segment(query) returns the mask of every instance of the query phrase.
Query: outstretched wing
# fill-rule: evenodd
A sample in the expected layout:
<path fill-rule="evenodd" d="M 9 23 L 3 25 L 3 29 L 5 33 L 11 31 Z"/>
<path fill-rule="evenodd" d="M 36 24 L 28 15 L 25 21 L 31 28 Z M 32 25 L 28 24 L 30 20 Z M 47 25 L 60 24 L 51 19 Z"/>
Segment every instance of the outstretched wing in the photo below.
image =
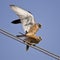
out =
<path fill-rule="evenodd" d="M 10 5 L 11 9 L 18 15 L 21 23 L 22 23 L 24 30 L 25 31 L 27 31 L 28 32 L 31 26 L 35 24 L 34 18 L 32 14 L 29 12 L 25 10 L 14 5 Z M 19 23 L 19 21 L 15 21 L 15 23 Z"/>

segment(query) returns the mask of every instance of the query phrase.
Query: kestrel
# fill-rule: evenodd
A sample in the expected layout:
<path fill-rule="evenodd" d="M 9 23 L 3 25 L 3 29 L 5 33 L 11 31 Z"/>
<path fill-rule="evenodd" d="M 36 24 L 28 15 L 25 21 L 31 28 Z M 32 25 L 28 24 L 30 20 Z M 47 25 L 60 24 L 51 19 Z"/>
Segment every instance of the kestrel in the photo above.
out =
<path fill-rule="evenodd" d="M 11 9 L 19 16 L 19 19 L 12 21 L 13 24 L 16 24 L 21 23 L 26 34 L 25 33 L 26 38 L 24 39 L 25 41 L 35 45 L 36 44 L 40 42 L 41 38 L 41 37 L 36 36 L 36 32 L 40 29 L 38 28 L 41 28 L 41 24 L 35 22 L 34 16 L 31 14 L 32 13 L 21 8 L 14 5 L 10 5 Z M 29 47 L 29 46 L 27 44 L 26 49 L 27 51 Z M 18 35 L 20 37 L 24 35 Z"/>

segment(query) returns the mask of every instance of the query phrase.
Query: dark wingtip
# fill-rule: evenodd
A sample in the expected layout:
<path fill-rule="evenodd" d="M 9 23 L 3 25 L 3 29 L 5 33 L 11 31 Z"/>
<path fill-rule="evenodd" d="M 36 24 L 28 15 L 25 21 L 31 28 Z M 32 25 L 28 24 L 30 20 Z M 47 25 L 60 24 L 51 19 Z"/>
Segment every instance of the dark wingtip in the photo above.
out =
<path fill-rule="evenodd" d="M 16 5 L 11 4 L 13 5 L 8 5 L 11 7 Z"/>
<path fill-rule="evenodd" d="M 32 14 L 29 10 L 28 12 Z"/>
<path fill-rule="evenodd" d="M 17 24 L 21 23 L 20 19 L 18 19 L 13 21 L 10 23 Z"/>

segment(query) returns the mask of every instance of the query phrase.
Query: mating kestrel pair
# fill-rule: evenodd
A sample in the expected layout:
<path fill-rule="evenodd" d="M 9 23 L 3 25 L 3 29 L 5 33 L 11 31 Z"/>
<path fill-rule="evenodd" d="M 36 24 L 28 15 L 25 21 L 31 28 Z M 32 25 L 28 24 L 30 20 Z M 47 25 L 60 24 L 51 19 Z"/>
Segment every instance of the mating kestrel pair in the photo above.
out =
<path fill-rule="evenodd" d="M 21 34 L 23 35 L 19 35 L 16 37 L 22 37 L 20 36 L 25 37 L 24 41 L 29 44 L 33 45 L 37 44 L 42 40 L 41 37 L 37 36 L 36 37 L 36 33 L 39 29 L 40 27 L 41 29 L 41 24 L 35 22 L 35 20 L 33 16 L 30 12 L 18 7 L 14 5 L 10 5 L 11 9 L 19 16 L 19 19 L 12 21 L 13 24 L 16 24 L 21 23 L 25 32 L 25 35 Z M 26 50 L 28 50 L 29 46 L 27 44 L 26 46 Z"/>

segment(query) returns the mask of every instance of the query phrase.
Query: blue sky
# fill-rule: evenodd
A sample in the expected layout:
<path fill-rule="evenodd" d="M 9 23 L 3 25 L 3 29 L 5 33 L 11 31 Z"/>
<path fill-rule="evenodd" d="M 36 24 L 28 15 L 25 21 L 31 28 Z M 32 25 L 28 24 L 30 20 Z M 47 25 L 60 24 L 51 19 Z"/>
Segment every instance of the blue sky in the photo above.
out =
<path fill-rule="evenodd" d="M 0 28 L 1 28 L 8 31 L 9 32 L 15 35 L 19 34 L 19 32 L 23 32 L 24 33 L 22 28 L 21 25 L 14 25 L 10 22 L 13 21 L 15 19 L 19 18 L 18 17 L 10 8 L 9 5 L 12 4 L 19 6 L 29 11 L 34 15 L 36 22 L 38 22 L 42 24 L 42 28 L 37 32 L 37 35 L 42 37 L 42 41 L 38 44 L 36 45 L 39 46 L 45 49 L 58 55 L 60 55 L 60 46 L 59 48 L 60 44 L 60 0 L 1 0 L 0 3 Z M 25 47 L 25 45 L 18 42 L 12 39 L 1 34 L 0 35 L 0 60 L 33 60 L 31 59 L 36 60 L 56 60 L 52 58 L 43 53 L 39 52 L 38 51 L 33 49 L 34 48 L 30 48 L 28 52 L 26 52 Z"/>

